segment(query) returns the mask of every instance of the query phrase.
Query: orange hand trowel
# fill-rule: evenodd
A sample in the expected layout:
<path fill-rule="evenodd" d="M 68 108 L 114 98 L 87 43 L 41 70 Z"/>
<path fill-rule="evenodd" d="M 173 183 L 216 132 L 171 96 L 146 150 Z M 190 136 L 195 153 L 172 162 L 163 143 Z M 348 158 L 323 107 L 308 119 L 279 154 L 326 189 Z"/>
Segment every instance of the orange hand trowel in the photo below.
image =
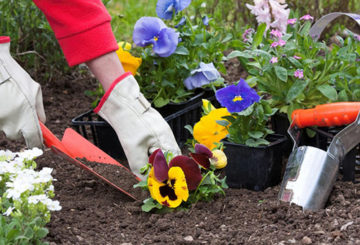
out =
<path fill-rule="evenodd" d="M 45 145 L 53 150 L 53 152 L 61 156 L 70 162 L 80 167 L 89 172 L 113 187 L 135 200 L 138 200 L 133 195 L 126 191 L 122 188 L 113 183 L 105 177 L 95 171 L 82 162 L 82 158 L 83 159 L 90 162 L 94 162 L 104 164 L 110 164 L 114 165 L 119 166 L 119 170 L 127 171 L 133 176 L 135 180 L 140 181 L 140 179 L 135 175 L 127 168 L 121 164 L 101 150 L 84 138 L 74 130 L 70 128 L 66 129 L 61 141 L 42 123 L 40 121 L 40 125 L 42 132 L 43 136 Z"/>

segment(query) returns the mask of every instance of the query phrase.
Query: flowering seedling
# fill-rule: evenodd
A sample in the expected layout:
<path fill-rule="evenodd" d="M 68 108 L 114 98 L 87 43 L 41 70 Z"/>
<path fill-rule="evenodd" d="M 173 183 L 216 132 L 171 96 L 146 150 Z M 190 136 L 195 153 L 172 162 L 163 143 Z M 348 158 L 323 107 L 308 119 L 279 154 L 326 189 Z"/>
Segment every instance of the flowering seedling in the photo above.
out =
<path fill-rule="evenodd" d="M 276 109 L 272 109 L 266 100 L 262 100 L 255 90 L 250 87 L 245 80 L 241 79 L 236 85 L 231 85 L 216 91 L 216 97 L 220 104 L 226 108 L 232 115 L 222 117 L 224 119 L 216 122 L 227 128 L 228 132 L 227 138 L 234 143 L 243 144 L 254 147 L 256 146 L 269 144 L 269 142 L 265 139 L 268 134 L 274 132 L 268 128 L 269 119 L 276 111 Z"/>
<path fill-rule="evenodd" d="M 189 6 L 191 1 L 158 0 L 156 10 L 159 18 L 153 17 L 143 17 L 139 19 L 134 28 L 133 37 L 134 42 L 137 46 L 145 48 L 140 49 L 142 61 L 138 76 L 136 78 L 139 83 L 146 98 L 152 101 L 156 107 L 161 107 L 171 102 L 177 103 L 185 101 L 193 94 L 195 89 L 206 86 L 220 86 L 224 82 L 219 72 L 227 73 L 223 63 L 223 52 L 226 48 L 226 44 L 231 38 L 231 36 L 223 37 L 222 30 L 205 15 L 196 16 L 191 18 L 184 14 L 184 9 Z"/>
<path fill-rule="evenodd" d="M 217 152 L 214 155 L 209 149 L 202 145 L 197 144 L 195 147 L 195 153 L 190 154 L 190 157 L 186 156 L 178 156 L 172 157 L 172 154 L 165 154 L 159 149 L 154 152 L 149 158 L 149 163 L 150 171 L 147 180 L 135 185 L 135 187 L 141 187 L 149 190 L 151 197 L 145 200 L 142 207 L 143 211 L 149 212 L 154 209 L 161 212 L 174 210 L 176 208 L 189 208 L 194 203 L 200 200 L 209 201 L 213 198 L 215 194 L 220 193 L 224 194 L 222 189 L 226 187 L 225 181 L 214 174 L 215 167 L 226 167 L 226 156 Z M 168 159 L 165 155 L 170 156 Z"/>
<path fill-rule="evenodd" d="M 314 17 L 307 15 L 287 19 L 278 16 L 274 18 L 275 22 L 270 22 L 258 12 L 259 8 L 255 6 L 249 6 L 258 17 L 259 25 L 256 32 L 246 31 L 244 35 L 244 49 L 236 50 L 228 55 L 228 59 L 238 57 L 242 65 L 249 74 L 247 81 L 258 89 L 259 94 L 271 97 L 270 103 L 273 108 L 278 108 L 280 112 L 288 114 L 289 119 L 293 110 L 301 108 L 311 108 L 319 104 L 341 101 L 358 101 L 360 97 L 360 85 L 359 81 L 360 68 L 358 60 L 360 59 L 360 43 L 352 33 L 348 32 L 346 39 L 337 36 L 338 44 L 334 43 L 329 46 L 322 42 L 314 41 L 309 32 Z M 263 15 L 271 14 L 262 12 Z M 265 1 L 255 1 L 260 3 Z"/>
<path fill-rule="evenodd" d="M 0 217 L 0 240 L 2 244 L 41 244 L 41 239 L 47 235 L 48 231 L 45 226 L 50 220 L 50 211 L 57 211 L 61 209 L 59 202 L 50 199 L 54 197 L 54 187 L 52 184 L 53 179 L 51 175 L 52 168 L 44 168 L 39 171 L 35 171 L 36 165 L 34 159 L 43 154 L 40 149 L 34 148 L 34 149 L 16 153 L 0 150 L 0 211 L 2 214 Z"/>

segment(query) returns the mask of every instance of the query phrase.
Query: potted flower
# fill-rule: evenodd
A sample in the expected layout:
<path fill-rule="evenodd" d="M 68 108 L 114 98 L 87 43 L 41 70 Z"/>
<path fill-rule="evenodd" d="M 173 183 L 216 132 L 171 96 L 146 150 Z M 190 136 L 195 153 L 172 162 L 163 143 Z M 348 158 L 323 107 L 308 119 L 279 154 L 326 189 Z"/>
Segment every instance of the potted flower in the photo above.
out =
<path fill-rule="evenodd" d="M 199 14 L 190 19 L 183 11 L 192 1 L 158 0 L 156 10 L 158 17 L 143 17 L 138 20 L 135 25 L 133 35 L 133 40 L 142 59 L 142 63 L 137 74 L 136 78 L 140 86 L 145 97 L 151 101 L 156 108 L 160 108 L 170 104 L 170 112 L 161 114 L 166 116 L 172 113 L 180 110 L 189 105 L 188 103 L 184 106 L 184 102 L 188 102 L 193 103 L 201 100 L 200 95 L 197 99 L 190 99 L 200 91 L 202 92 L 201 88 L 222 85 L 223 79 L 219 72 L 227 73 L 223 63 L 223 52 L 226 47 L 226 42 L 230 40 L 232 36 L 222 37 L 222 33 L 217 25 L 205 15 Z M 182 106 L 174 108 L 174 104 Z M 158 111 L 162 112 L 163 108 Z"/>
<path fill-rule="evenodd" d="M 216 98 L 224 108 L 213 109 L 207 114 L 203 116 L 199 122 L 194 125 L 193 133 L 194 139 L 200 143 L 209 144 L 213 147 L 219 146 L 220 140 L 224 146 L 224 151 L 228 159 L 228 164 L 225 170 L 227 179 L 226 180 L 229 187 L 240 188 L 246 188 L 254 190 L 264 190 L 266 187 L 278 184 L 281 181 L 283 148 L 287 136 L 274 134 L 269 127 L 269 119 L 277 111 L 270 106 L 268 101 L 263 99 L 249 86 L 245 80 L 241 79 L 237 84 L 225 87 L 216 91 Z"/>
<path fill-rule="evenodd" d="M 278 4 L 271 6 L 274 10 L 268 13 L 275 21 L 271 23 L 260 23 L 269 18 L 260 18 L 259 7 L 256 2 L 255 6 L 249 6 L 258 17 L 259 25 L 256 32 L 250 30 L 244 31 L 243 49 L 233 51 L 227 58 L 238 57 L 243 66 L 249 74 L 247 81 L 258 88 L 259 94 L 270 96 L 271 107 L 278 108 L 277 118 L 273 122 L 276 132 L 285 133 L 288 127 L 292 111 L 301 108 L 312 108 L 319 104 L 341 101 L 359 100 L 358 94 L 359 88 L 357 71 L 360 64 L 356 61 L 359 57 L 358 48 L 360 44 L 356 40 L 356 36 L 350 33 L 345 40 L 339 36 L 335 37 L 337 41 L 329 46 L 325 43 L 316 41 L 308 34 L 314 17 L 307 15 L 298 18 L 288 18 L 289 10 Z"/>

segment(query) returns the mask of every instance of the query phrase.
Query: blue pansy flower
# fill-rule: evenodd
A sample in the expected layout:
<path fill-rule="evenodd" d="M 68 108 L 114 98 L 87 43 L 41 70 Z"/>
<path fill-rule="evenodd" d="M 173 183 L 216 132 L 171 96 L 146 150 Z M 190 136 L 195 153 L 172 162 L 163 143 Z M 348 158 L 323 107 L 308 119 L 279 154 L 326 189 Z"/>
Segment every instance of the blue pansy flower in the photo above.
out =
<path fill-rule="evenodd" d="M 226 107 L 230 113 L 236 112 L 240 112 L 246 109 L 254 103 L 260 101 L 260 97 L 255 90 L 250 87 L 245 80 L 241 79 L 240 80 L 237 85 L 231 85 L 216 91 L 216 99 L 220 102 L 221 106 Z"/>
<path fill-rule="evenodd" d="M 154 17 L 142 17 L 136 22 L 133 33 L 133 40 L 136 45 L 142 47 L 148 46 L 148 45 L 152 44 L 154 53 L 162 57 L 167 57 L 171 55 L 176 49 L 179 41 L 179 35 L 173 28 L 168 28 L 162 20 L 158 18 Z"/>
<path fill-rule="evenodd" d="M 211 82 L 216 81 L 219 77 L 220 79 L 220 74 L 212 63 L 206 64 L 200 61 L 199 68 L 194 70 L 191 72 L 191 76 L 185 79 L 184 82 L 185 87 L 189 90 L 191 90 L 202 86 L 210 83 Z"/>
<path fill-rule="evenodd" d="M 159 17 L 163 19 L 172 19 L 174 11 L 175 13 L 175 14 L 184 9 L 191 3 L 191 0 L 158 0 L 156 7 L 156 12 Z"/>
<path fill-rule="evenodd" d="M 185 24 L 186 20 L 185 16 L 184 18 L 183 16 L 178 23 L 178 24 L 175 25 L 175 28 L 179 28 L 177 27 L 182 26 Z"/>
<path fill-rule="evenodd" d="M 208 15 L 207 17 L 206 15 L 202 17 L 202 21 L 205 26 L 208 26 L 210 19 L 209 20 Z"/>

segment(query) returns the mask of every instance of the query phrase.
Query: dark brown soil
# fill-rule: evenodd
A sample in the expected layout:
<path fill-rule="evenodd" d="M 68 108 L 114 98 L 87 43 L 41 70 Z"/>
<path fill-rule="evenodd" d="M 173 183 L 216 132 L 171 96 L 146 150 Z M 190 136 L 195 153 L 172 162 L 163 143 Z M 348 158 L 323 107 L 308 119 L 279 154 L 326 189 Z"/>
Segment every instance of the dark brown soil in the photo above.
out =
<path fill-rule="evenodd" d="M 87 172 L 55 155 L 48 149 L 37 161 L 40 168 L 48 167 L 54 168 L 53 175 L 57 180 L 55 186 L 56 199 L 60 201 L 62 207 L 61 211 L 52 213 L 51 221 L 47 226 L 50 232 L 46 239 L 51 245 L 58 244 L 280 244 L 360 244 L 360 184 L 348 182 L 337 181 L 326 208 L 318 212 L 303 212 L 300 207 L 286 203 L 280 203 L 277 199 L 279 186 L 269 188 L 262 192 L 256 192 L 244 189 L 226 189 L 226 197 L 221 197 L 210 203 L 199 203 L 193 206 L 191 210 L 161 215 L 144 213 L 140 210 L 141 202 L 134 202 L 118 191 L 97 179 Z M 47 115 L 47 126 L 59 136 L 69 127 L 72 118 L 90 108 L 91 99 L 87 98 L 83 93 L 85 89 L 95 88 L 95 82 L 91 80 L 69 80 L 43 85 L 44 102 Z M 13 143 L 0 136 L 0 149 L 20 150 L 25 145 L 21 142 Z"/>
<path fill-rule="evenodd" d="M 148 192 L 143 191 L 141 188 L 133 188 L 133 186 L 139 182 L 134 174 L 129 171 L 127 171 L 123 168 L 116 165 L 110 164 L 105 164 L 97 162 L 89 162 L 84 159 L 79 159 L 82 163 L 89 167 L 97 173 L 105 178 L 115 185 L 119 187 L 123 190 L 128 193 L 133 197 L 138 200 L 143 200 L 148 197 Z"/>

